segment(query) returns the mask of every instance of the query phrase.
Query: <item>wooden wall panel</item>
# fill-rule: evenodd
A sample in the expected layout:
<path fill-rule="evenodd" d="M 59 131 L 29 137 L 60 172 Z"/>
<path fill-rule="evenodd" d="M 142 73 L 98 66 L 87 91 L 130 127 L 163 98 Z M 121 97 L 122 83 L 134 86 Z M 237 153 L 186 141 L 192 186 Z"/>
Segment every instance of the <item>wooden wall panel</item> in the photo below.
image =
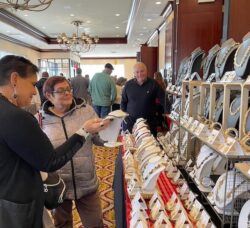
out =
<path fill-rule="evenodd" d="M 235 40 L 236 41 L 241 42 L 243 37 L 246 33 L 250 31 L 250 0 L 231 0 L 230 5 L 229 23 L 229 27 L 228 38 L 234 38 Z"/>
<path fill-rule="evenodd" d="M 148 75 L 149 77 L 153 77 L 154 72 L 158 71 L 157 70 L 158 62 L 158 47 L 148 47 L 143 45 L 141 48 L 140 57 L 140 61 L 142 62 L 147 66 L 148 70 Z"/>
<path fill-rule="evenodd" d="M 194 49 L 199 46 L 207 52 L 212 46 L 216 44 L 220 44 L 221 39 L 222 35 L 222 23 L 223 17 L 222 8 L 223 0 L 215 0 L 215 2 L 209 3 L 205 3 L 199 4 L 197 0 L 182 0 L 178 6 L 178 11 L 175 11 L 178 17 L 177 48 L 177 62 L 176 66 L 178 72 L 179 63 L 184 57 L 189 56 Z"/>

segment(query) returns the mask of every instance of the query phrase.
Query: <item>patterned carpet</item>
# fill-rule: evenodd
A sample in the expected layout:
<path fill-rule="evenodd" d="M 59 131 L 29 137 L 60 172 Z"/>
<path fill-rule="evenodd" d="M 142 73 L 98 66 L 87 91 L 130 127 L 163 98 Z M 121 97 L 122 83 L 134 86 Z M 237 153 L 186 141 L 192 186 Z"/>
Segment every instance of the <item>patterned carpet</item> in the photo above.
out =
<path fill-rule="evenodd" d="M 101 203 L 103 212 L 103 219 L 105 227 L 112 228 L 116 227 L 115 226 L 114 207 L 114 196 L 112 188 L 114 172 L 115 162 L 116 157 L 118 153 L 118 148 L 110 148 L 100 147 L 94 146 L 93 150 L 95 155 L 97 176 L 98 176 L 100 182 L 99 191 L 101 199 Z M 81 228 L 83 227 L 80 220 L 77 212 L 74 207 L 73 213 L 74 219 L 74 228 Z"/>

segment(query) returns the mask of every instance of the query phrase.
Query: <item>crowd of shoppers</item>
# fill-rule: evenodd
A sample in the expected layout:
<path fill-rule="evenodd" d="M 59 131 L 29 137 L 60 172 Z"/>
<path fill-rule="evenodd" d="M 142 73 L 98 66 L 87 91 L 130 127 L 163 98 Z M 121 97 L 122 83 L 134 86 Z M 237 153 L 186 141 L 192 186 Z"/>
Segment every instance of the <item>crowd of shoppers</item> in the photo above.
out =
<path fill-rule="evenodd" d="M 56 227 L 72 227 L 73 222 L 72 213 L 72 205 L 74 201 L 84 227 L 103 227 L 102 214 L 98 189 L 99 184 L 96 174 L 94 156 L 92 150 L 93 143 L 102 146 L 104 142 L 98 137 L 98 132 L 108 126 L 109 122 L 102 119 L 112 110 L 121 109 L 129 114 L 123 124 L 123 130 L 131 130 L 136 119 L 142 117 L 146 119 L 153 134 L 157 134 L 157 124 L 156 119 L 157 105 L 166 106 L 165 86 L 160 74 L 154 74 L 155 80 L 148 76 L 146 64 L 136 63 L 133 69 L 134 78 L 127 82 L 126 78 L 116 78 L 116 84 L 110 76 L 114 68 L 109 62 L 105 65 L 103 71 L 94 75 L 91 81 L 83 76 L 80 67 L 76 71 L 77 75 L 69 81 L 63 76 L 49 76 L 48 72 L 43 72 L 41 79 L 37 82 L 38 68 L 27 59 L 19 56 L 8 55 L 0 59 L 0 122 L 1 126 L 0 135 L 0 165 L 1 169 L 0 180 L 0 227 L 41 228 L 44 204 L 43 183 L 40 172 L 57 172 L 65 182 L 67 187 L 65 199 L 63 203 L 53 211 L 54 223 Z M 27 111 L 33 101 L 39 111 L 40 124 L 37 119 Z"/>

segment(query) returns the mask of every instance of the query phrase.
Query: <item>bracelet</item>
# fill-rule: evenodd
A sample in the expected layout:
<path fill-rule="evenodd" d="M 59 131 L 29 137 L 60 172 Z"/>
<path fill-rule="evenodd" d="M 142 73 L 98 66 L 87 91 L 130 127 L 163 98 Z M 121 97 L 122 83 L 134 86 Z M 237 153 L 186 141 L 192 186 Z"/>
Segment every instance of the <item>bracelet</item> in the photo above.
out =
<path fill-rule="evenodd" d="M 85 130 L 83 129 L 85 128 L 81 128 L 75 133 L 77 134 L 84 137 L 86 141 L 87 137 L 91 134 Z"/>

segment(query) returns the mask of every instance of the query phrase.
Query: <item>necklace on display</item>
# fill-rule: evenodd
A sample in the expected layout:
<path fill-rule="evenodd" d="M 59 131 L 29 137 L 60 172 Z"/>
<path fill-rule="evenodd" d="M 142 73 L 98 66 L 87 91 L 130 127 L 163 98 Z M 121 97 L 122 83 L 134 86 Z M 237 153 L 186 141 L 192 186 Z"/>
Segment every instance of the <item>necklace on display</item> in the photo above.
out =
<path fill-rule="evenodd" d="M 226 181 L 228 183 L 233 183 L 233 180 L 229 180 L 230 178 L 229 174 L 227 180 L 224 179 L 226 179 L 226 175 L 222 176 L 225 177 L 220 180 L 220 181 L 217 188 L 216 187 L 215 195 L 216 201 L 220 203 L 221 204 L 225 202 L 225 206 L 232 201 L 233 192 L 237 193 L 239 189 L 243 184 L 247 182 L 245 179 L 241 180 L 234 188 L 232 185 L 232 188 L 229 192 L 227 188 L 226 190 L 225 188 Z M 224 188 L 223 193 L 222 192 L 223 197 L 221 197 L 218 191 L 223 188 Z M 224 199 L 224 192 L 226 191 L 226 199 Z M 234 178 L 233 176 L 232 178 Z M 236 176 L 235 178 L 237 178 Z"/>
<path fill-rule="evenodd" d="M 243 135 L 247 135 L 248 134 L 247 127 L 247 121 L 250 113 L 250 109 L 249 107 L 243 118 Z"/>
<path fill-rule="evenodd" d="M 220 111 L 220 110 L 223 106 L 223 99 L 218 98 L 220 99 L 217 101 L 213 115 L 213 120 L 217 121 L 215 120 L 216 116 L 216 113 Z"/>
<path fill-rule="evenodd" d="M 196 169 L 199 169 L 208 159 L 209 158 L 214 154 L 212 153 L 209 154 L 209 155 L 205 157 L 199 165 L 197 165 L 197 162 L 195 165 Z"/>
<path fill-rule="evenodd" d="M 239 114 L 240 108 L 240 103 L 238 107 L 233 110 L 233 107 L 235 103 L 236 103 L 239 98 L 237 97 L 231 102 L 229 110 L 231 116 L 232 114 L 233 116 L 237 114 L 238 112 Z"/>
<path fill-rule="evenodd" d="M 247 59 L 248 57 L 249 59 L 250 50 L 250 46 L 248 46 L 248 47 L 244 53 L 244 54 L 240 62 L 237 62 L 237 57 L 238 59 L 239 52 L 241 48 L 244 48 L 244 45 L 243 45 L 239 47 L 236 52 L 234 58 L 234 65 L 237 67 L 242 67 L 246 61 Z"/>
<path fill-rule="evenodd" d="M 241 140 L 240 143 L 242 147 L 243 147 L 245 151 L 249 153 L 250 151 L 250 133 L 246 134 Z"/>
<path fill-rule="evenodd" d="M 219 68 L 222 66 L 228 56 L 235 47 L 239 45 L 239 43 L 235 43 L 233 44 L 229 47 L 228 47 L 223 56 L 222 58 L 221 55 L 224 54 L 220 52 L 216 59 L 216 66 Z"/>

